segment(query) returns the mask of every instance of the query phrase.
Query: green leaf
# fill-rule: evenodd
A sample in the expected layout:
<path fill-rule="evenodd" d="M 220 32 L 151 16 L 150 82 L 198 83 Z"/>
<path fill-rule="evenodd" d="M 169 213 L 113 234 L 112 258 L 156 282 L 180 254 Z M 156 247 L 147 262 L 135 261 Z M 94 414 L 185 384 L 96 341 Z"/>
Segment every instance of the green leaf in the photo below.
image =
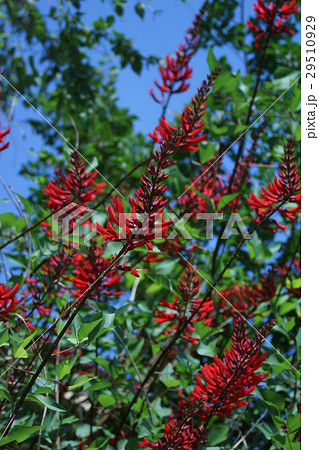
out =
<path fill-rule="evenodd" d="M 168 363 L 163 370 L 161 375 L 159 379 L 162 381 L 165 386 L 169 388 L 174 387 L 176 387 L 180 385 L 180 381 L 177 379 L 176 379 L 173 367 L 171 363 Z"/>
<path fill-rule="evenodd" d="M 199 345 L 197 348 L 197 353 L 202 356 L 207 356 L 211 358 L 216 354 L 215 349 L 216 351 L 216 347 L 218 340 L 219 339 L 215 339 L 207 345 L 202 342 L 201 341 Z"/>
<path fill-rule="evenodd" d="M 271 440 L 273 436 L 274 432 L 269 423 L 262 422 L 258 424 L 254 424 L 254 426 L 260 430 L 266 438 L 267 440 Z"/>
<path fill-rule="evenodd" d="M 14 214 L 10 212 L 5 212 L 7 213 L 0 214 L 0 225 L 6 228 L 13 228 L 13 227 L 18 231 L 19 231 L 26 226 L 26 223 L 24 218 L 19 218 Z"/>
<path fill-rule="evenodd" d="M 292 288 L 295 289 L 301 288 L 301 278 L 297 278 L 299 279 L 294 279 L 292 282 Z"/>
<path fill-rule="evenodd" d="M 69 386 L 69 390 L 72 390 L 77 388 L 87 383 L 95 378 L 96 377 L 92 377 L 92 375 L 82 375 L 77 378 L 75 383 L 73 385 Z"/>
<path fill-rule="evenodd" d="M 301 102 L 301 90 L 297 83 L 296 83 L 293 88 L 292 93 L 293 91 L 293 97 L 291 103 L 291 113 L 293 113 L 299 110 L 300 110 Z"/>
<path fill-rule="evenodd" d="M 165 259 L 157 264 L 155 269 L 155 273 L 159 275 L 167 275 L 173 272 L 173 271 L 177 264 L 177 260 L 171 260 Z"/>
<path fill-rule="evenodd" d="M 131 304 L 127 303 L 128 304 L 124 305 L 116 310 L 115 315 L 115 320 L 120 324 L 124 323 L 125 319 L 125 316 L 123 315 L 129 306 Z"/>
<path fill-rule="evenodd" d="M 1 329 L 2 328 L 4 328 L 0 330 L 0 347 L 9 345 L 9 336 L 8 329 L 5 327 L 4 326 L 2 322 L 0 324 Z"/>
<path fill-rule="evenodd" d="M 281 412 L 285 406 L 285 399 L 278 393 L 274 391 L 268 391 L 270 390 L 256 388 L 256 393 L 259 398 L 265 403 L 270 414 L 275 424 L 280 426 L 284 421 L 281 416 Z"/>
<path fill-rule="evenodd" d="M 8 389 L 3 386 L 1 386 L 0 389 L 0 397 L 2 397 L 9 401 L 10 402 L 12 402 L 12 398 L 10 393 Z"/>
<path fill-rule="evenodd" d="M 211 47 L 209 47 L 208 52 L 207 61 L 209 66 L 210 72 L 212 72 L 217 68 L 219 64 L 215 56 L 214 55 Z"/>
<path fill-rule="evenodd" d="M 100 391 L 111 386 L 113 384 L 110 382 L 111 381 L 106 379 L 106 380 L 99 381 L 95 383 L 90 386 L 86 387 L 86 390 L 89 391 Z"/>
<path fill-rule="evenodd" d="M 88 338 L 88 335 L 102 322 L 103 318 L 101 318 L 97 320 L 92 322 L 87 323 L 83 323 L 80 328 L 78 334 L 78 338 L 80 343 L 83 342 L 84 339 Z"/>
<path fill-rule="evenodd" d="M 106 247 L 104 251 L 102 256 L 106 259 L 113 255 L 118 254 L 119 252 L 122 248 L 123 247 L 122 243 L 118 242 L 108 242 Z"/>
<path fill-rule="evenodd" d="M 262 389 L 258 392 L 261 392 L 263 400 L 266 402 L 264 403 L 274 404 L 278 407 L 281 412 L 284 409 L 285 405 L 285 400 L 283 396 L 278 393 L 274 391 L 263 389 Z"/>
<path fill-rule="evenodd" d="M 20 426 L 15 427 L 9 432 L 8 436 L 4 437 L 0 442 L 0 447 L 1 447 L 9 443 L 14 441 L 19 442 L 21 442 L 25 440 L 32 434 L 44 428 L 42 427 L 44 426 L 22 426 L 18 425 Z"/>
<path fill-rule="evenodd" d="M 48 409 L 59 412 L 65 412 L 65 409 L 54 401 L 51 397 L 39 394 L 28 394 L 26 398 L 27 400 L 36 402 L 37 403 L 46 406 Z"/>
<path fill-rule="evenodd" d="M 77 417 L 73 415 L 72 416 L 66 417 L 62 420 L 62 424 L 70 424 L 75 423 L 79 421 L 78 417 Z"/>
<path fill-rule="evenodd" d="M 103 367 L 107 373 L 109 370 L 109 365 L 108 361 L 103 358 L 99 356 L 95 358 L 95 362 Z"/>
<path fill-rule="evenodd" d="M 210 334 L 212 330 L 211 327 L 207 326 L 203 321 L 199 322 L 195 322 L 194 325 L 194 326 L 197 332 L 201 339 L 203 339 L 204 338 Z"/>
<path fill-rule="evenodd" d="M 162 419 L 171 415 L 172 414 L 172 410 L 171 409 L 167 407 L 163 407 L 162 404 L 161 398 L 158 398 L 152 402 L 151 405 L 152 410 Z"/>
<path fill-rule="evenodd" d="M 232 200 L 240 195 L 239 191 L 238 193 L 228 194 L 224 196 L 219 200 L 218 205 L 218 210 L 220 210 L 222 209 L 232 201 Z"/>
<path fill-rule="evenodd" d="M 135 5 L 135 10 L 138 15 L 143 19 L 144 18 L 145 10 L 145 4 L 142 2 L 140 2 Z"/>
<path fill-rule="evenodd" d="M 212 134 L 214 134 L 218 136 L 222 135 L 226 135 L 228 132 L 228 127 L 226 126 L 221 126 L 219 127 L 213 124 L 211 124 L 211 128 Z"/>
<path fill-rule="evenodd" d="M 17 195 L 21 201 L 26 211 L 29 215 L 31 214 L 32 206 L 28 200 L 22 196 L 18 194 Z"/>
<path fill-rule="evenodd" d="M 286 424 L 287 430 L 288 428 L 290 432 L 295 432 L 300 429 L 301 425 L 301 419 L 300 414 L 297 414 L 293 415 L 289 415 L 287 418 Z"/>
<path fill-rule="evenodd" d="M 180 385 L 180 381 L 179 380 L 175 378 L 171 378 L 163 379 L 161 377 L 161 380 L 163 383 L 167 388 L 178 387 Z"/>
<path fill-rule="evenodd" d="M 101 405 L 105 408 L 110 407 L 108 406 L 113 406 L 116 402 L 115 398 L 110 394 L 101 394 L 98 396 L 98 400 Z"/>
<path fill-rule="evenodd" d="M 204 164 L 208 161 L 215 155 L 216 151 L 216 145 L 211 143 L 212 142 L 207 142 L 207 145 L 201 144 L 199 150 L 199 155 L 200 161 L 203 165 Z"/>
<path fill-rule="evenodd" d="M 73 366 L 78 356 L 79 355 L 76 355 L 70 359 L 69 357 L 68 357 L 56 366 L 56 373 L 60 381 L 62 379 L 67 375 L 70 374 Z"/>
<path fill-rule="evenodd" d="M 27 358 L 27 352 L 25 349 L 29 343 L 30 343 L 37 332 L 34 332 L 29 336 L 22 340 L 22 341 L 19 346 L 15 341 L 13 344 L 13 352 L 15 357 L 18 358 Z"/>
<path fill-rule="evenodd" d="M 209 429 L 208 437 L 208 441 L 210 446 L 213 446 L 218 444 L 226 440 L 228 435 L 229 427 L 229 425 L 224 425 L 214 424 L 210 430 Z"/>
<path fill-rule="evenodd" d="M 188 183 L 189 179 L 185 177 L 180 169 L 177 165 L 173 165 L 168 168 L 167 172 L 170 176 L 178 193 L 183 192 L 185 187 Z"/>

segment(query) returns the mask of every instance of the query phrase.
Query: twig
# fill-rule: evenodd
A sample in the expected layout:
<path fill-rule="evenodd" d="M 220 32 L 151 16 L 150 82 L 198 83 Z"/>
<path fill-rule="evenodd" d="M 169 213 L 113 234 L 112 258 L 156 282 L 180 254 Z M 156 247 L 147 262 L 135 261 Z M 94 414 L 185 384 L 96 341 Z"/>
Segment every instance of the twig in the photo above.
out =
<path fill-rule="evenodd" d="M 134 361 L 134 360 L 127 347 L 124 341 L 114 328 L 113 332 L 122 345 L 130 360 L 136 372 L 140 382 L 142 383 L 143 380 L 140 372 Z M 144 391 L 145 397 L 150 418 L 151 424 L 154 425 L 153 420 L 152 413 L 148 397 L 147 396 L 147 392 Z"/>
<path fill-rule="evenodd" d="M 69 318 L 66 322 L 63 328 L 59 334 L 49 348 L 49 349 L 35 373 L 27 385 L 22 394 L 19 400 L 13 409 L 9 417 L 9 420 L 4 430 L 0 440 L 8 434 L 19 410 L 23 403 L 26 397 L 30 391 L 34 383 L 50 358 L 53 352 L 56 348 L 64 335 L 69 328 L 73 321 L 76 316 L 91 294 L 102 282 L 105 277 L 114 267 L 126 252 L 128 245 L 125 245 L 113 261 L 92 284 L 87 290 L 83 296 L 83 294 L 77 299 L 78 303 L 73 312 Z"/>
<path fill-rule="evenodd" d="M 256 422 L 248 431 L 240 440 L 236 442 L 234 446 L 233 445 L 232 450 L 238 447 L 255 428 L 258 423 L 267 415 L 267 409 L 259 418 Z"/>

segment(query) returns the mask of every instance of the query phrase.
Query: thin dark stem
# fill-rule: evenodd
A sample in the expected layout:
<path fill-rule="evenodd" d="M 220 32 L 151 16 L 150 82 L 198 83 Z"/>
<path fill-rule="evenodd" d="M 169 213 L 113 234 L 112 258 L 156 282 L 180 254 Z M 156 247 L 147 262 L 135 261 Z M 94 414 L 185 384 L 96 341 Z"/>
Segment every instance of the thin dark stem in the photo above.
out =
<path fill-rule="evenodd" d="M 249 124 L 252 113 L 252 110 L 254 105 L 261 79 L 261 76 L 266 57 L 266 53 L 271 35 L 272 35 L 272 30 L 273 22 L 268 25 L 266 38 L 264 44 L 263 51 L 260 60 L 256 80 L 252 97 L 250 102 L 245 124 L 247 127 Z M 230 180 L 229 187 L 229 193 L 231 188 L 238 165 L 243 152 L 246 135 L 248 133 L 244 133 L 241 139 L 240 138 L 240 143 L 238 151 L 236 157 L 234 169 Z"/>
<path fill-rule="evenodd" d="M 10 244 L 16 241 L 31 231 L 36 228 L 43 222 L 47 220 L 63 208 L 67 206 L 77 199 L 80 195 L 77 195 L 68 202 L 67 203 L 63 205 L 56 211 L 51 212 L 46 216 L 22 232 L 21 233 L 0 246 L 0 251 L 6 247 Z"/>
<path fill-rule="evenodd" d="M 149 156 L 151 157 L 145 158 L 141 161 L 128 172 L 109 190 L 95 206 L 96 209 L 103 204 L 120 185 L 131 175 L 137 170 L 145 164 L 150 162 L 153 158 L 153 156 Z"/>

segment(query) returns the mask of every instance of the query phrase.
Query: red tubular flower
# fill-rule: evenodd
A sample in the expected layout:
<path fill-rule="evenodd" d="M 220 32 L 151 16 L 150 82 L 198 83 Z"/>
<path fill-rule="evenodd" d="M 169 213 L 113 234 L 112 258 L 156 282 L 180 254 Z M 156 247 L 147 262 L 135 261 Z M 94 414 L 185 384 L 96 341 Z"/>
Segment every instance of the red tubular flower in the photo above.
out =
<path fill-rule="evenodd" d="M 198 43 L 198 35 L 201 27 L 202 19 L 208 3 L 207 0 L 193 21 L 193 26 L 187 30 L 188 34 L 185 37 L 185 44 L 180 44 L 174 57 L 166 56 L 165 66 L 160 66 L 161 83 L 155 80 L 155 85 L 159 90 L 161 95 L 160 99 L 157 98 L 152 87 L 150 94 L 156 102 L 164 104 L 166 101 L 166 94 L 169 98 L 172 94 L 184 92 L 191 86 L 186 82 L 192 75 L 192 70 L 189 66 L 191 58 L 194 53 Z"/>
<path fill-rule="evenodd" d="M 4 284 L 0 284 L 0 320 L 3 321 L 7 315 L 16 309 L 16 305 L 20 302 L 20 300 L 16 300 L 15 295 L 17 292 L 19 288 L 19 283 L 17 283 L 12 289 Z"/>
<path fill-rule="evenodd" d="M 92 442 L 92 438 L 90 437 L 87 439 L 83 438 L 80 442 L 77 448 L 77 450 L 83 450 L 83 445 L 87 440 L 89 447 Z"/>
<path fill-rule="evenodd" d="M 263 0 L 258 0 L 258 4 L 253 4 L 257 14 L 257 19 L 267 25 L 267 29 L 263 29 L 255 25 L 250 21 L 248 19 L 247 24 L 248 28 L 252 30 L 256 34 L 254 46 L 257 50 L 259 47 L 258 41 L 264 37 L 267 33 L 274 34 L 284 34 L 282 33 L 294 34 L 295 32 L 293 29 L 289 28 L 289 24 L 287 22 L 283 24 L 283 19 L 289 19 L 289 17 L 297 12 L 299 8 L 299 5 L 296 5 L 296 1 L 294 0 L 289 3 L 284 3 L 280 10 L 277 5 L 271 2 L 266 6 Z M 276 17 L 278 15 L 278 19 L 275 23 Z"/>
<path fill-rule="evenodd" d="M 185 322 L 189 319 L 187 312 L 191 315 L 195 312 L 202 301 L 202 299 L 195 299 L 199 291 L 200 283 L 200 279 L 196 275 L 194 270 L 188 266 L 185 273 L 182 276 L 179 281 L 178 288 L 182 296 L 182 300 L 176 295 L 174 295 L 174 301 L 171 302 L 161 299 L 159 305 L 171 310 L 173 312 L 167 312 L 156 310 L 155 312 L 157 316 L 153 319 L 159 323 L 171 322 L 172 324 L 171 328 L 163 333 L 168 335 L 182 327 Z M 196 330 L 193 325 L 196 322 L 204 322 L 207 326 L 212 324 L 211 312 L 213 311 L 214 307 L 213 301 L 208 299 L 200 308 L 196 314 L 191 320 L 184 331 L 183 337 L 194 345 L 198 345 L 199 340 L 192 335 Z"/>
<path fill-rule="evenodd" d="M 260 335 L 256 333 L 256 341 L 247 337 L 246 322 L 241 319 L 239 319 L 232 337 L 233 341 L 231 345 L 231 350 L 226 349 L 225 354 L 224 361 L 214 356 L 214 363 L 204 365 L 201 370 L 201 375 L 196 374 L 196 383 L 192 397 L 196 401 L 203 400 L 207 403 L 206 407 L 209 411 L 209 417 L 216 415 L 226 415 L 231 418 L 233 409 L 246 405 L 247 401 L 242 399 L 246 397 L 253 392 L 257 385 L 266 378 L 268 374 L 257 374 L 255 373 L 261 366 L 266 357 L 266 352 L 260 354 L 260 347 L 265 337 L 271 330 L 274 324 L 272 321 L 268 323 L 260 330 Z"/>
<path fill-rule="evenodd" d="M 3 143 L 4 138 L 10 133 L 10 128 L 9 128 L 3 132 L 0 131 L 0 144 L 3 144 L 1 145 L 0 146 L 0 152 L 8 148 L 10 144 L 9 142 L 5 143 Z M 0 89 L 0 96 L 2 92 Z"/>
<path fill-rule="evenodd" d="M 186 131 L 187 135 L 184 140 L 180 144 L 180 148 L 187 151 L 194 152 L 199 150 L 198 144 L 206 139 L 206 134 L 201 134 L 203 130 L 205 123 L 201 118 L 205 114 L 206 105 L 202 103 L 200 111 L 196 111 L 196 105 L 193 105 L 193 109 L 188 106 L 187 105 L 181 117 L 181 124 L 182 128 Z M 159 126 L 154 129 L 154 133 L 149 133 L 149 135 L 155 142 L 160 143 L 163 139 L 165 142 L 172 133 L 177 131 L 177 129 L 166 122 L 165 117 L 162 117 L 160 121 Z M 161 138 L 159 137 L 158 133 L 160 134 Z M 192 98 L 192 103 L 194 100 Z"/>
<path fill-rule="evenodd" d="M 68 167 L 69 175 L 64 175 L 60 168 L 56 170 L 56 178 L 49 183 L 47 187 L 44 188 L 44 192 L 49 198 L 48 205 L 51 210 L 55 211 L 72 201 L 72 199 L 77 200 L 81 205 L 85 205 L 96 198 L 96 194 L 102 193 L 106 184 L 104 182 L 99 184 L 95 182 L 95 178 L 98 172 L 94 171 L 88 173 L 82 160 L 81 157 L 77 151 L 72 151 L 70 158 L 71 167 L 69 169 Z"/>
<path fill-rule="evenodd" d="M 284 155 L 281 166 L 282 170 L 278 174 L 278 178 L 275 176 L 273 183 L 268 183 L 268 189 L 262 187 L 261 198 L 257 197 L 253 192 L 247 201 L 256 212 L 258 216 L 255 220 L 259 223 L 262 219 L 262 218 L 278 210 L 282 216 L 291 221 L 295 219 L 295 214 L 299 212 L 301 208 L 300 179 L 294 160 L 295 156 L 293 147 L 294 143 L 293 139 L 288 139 L 287 143 L 285 144 Z M 289 201 L 298 204 L 292 208 L 287 208 L 283 207 L 283 204 Z M 274 218 L 273 221 L 277 227 L 283 230 L 288 226 L 279 224 Z M 271 231 L 276 232 L 279 230 L 267 227 Z"/>
<path fill-rule="evenodd" d="M 3 132 L 0 131 L 0 144 L 1 144 L 0 147 L 0 152 L 8 148 L 10 144 L 9 142 L 8 142 L 4 144 L 3 144 L 2 145 L 3 141 L 4 137 L 10 133 L 10 128 L 9 128 Z"/>
<path fill-rule="evenodd" d="M 236 310 L 238 311 L 246 317 L 252 317 L 256 314 L 254 312 L 261 302 L 268 302 L 275 296 L 276 292 L 275 269 L 270 269 L 264 276 L 260 283 L 260 287 L 257 283 L 253 283 L 250 288 L 246 282 L 244 286 L 235 283 L 234 286 L 219 293 L 217 295 L 221 294 L 222 298 L 221 301 L 225 316 L 237 316 Z M 233 308 L 223 298 L 224 297 L 232 304 Z"/>

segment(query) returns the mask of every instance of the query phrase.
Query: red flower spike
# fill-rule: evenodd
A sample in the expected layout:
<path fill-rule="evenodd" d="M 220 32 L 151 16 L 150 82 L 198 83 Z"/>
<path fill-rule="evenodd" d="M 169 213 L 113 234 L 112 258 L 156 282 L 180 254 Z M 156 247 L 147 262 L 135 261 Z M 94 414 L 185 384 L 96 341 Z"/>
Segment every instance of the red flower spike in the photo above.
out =
<path fill-rule="evenodd" d="M 112 262 L 112 258 L 105 259 L 103 255 L 106 245 L 103 245 L 98 247 L 96 241 L 91 241 L 91 244 L 86 255 L 79 253 L 76 254 L 72 260 L 75 267 L 74 272 L 74 277 L 68 279 L 74 284 L 76 291 L 72 293 L 76 295 L 83 294 L 91 286 L 98 276 L 102 274 L 110 265 Z M 115 269 L 109 272 L 98 287 L 94 291 L 91 296 L 94 300 L 101 301 L 103 300 L 105 296 L 117 296 L 121 295 L 123 291 L 118 289 L 116 286 L 121 282 L 121 275 L 116 275 L 117 267 Z"/>
<path fill-rule="evenodd" d="M 139 447 L 144 448 L 156 448 L 164 450 L 192 450 L 197 448 L 200 443 L 204 444 L 207 440 L 203 437 L 204 433 L 204 427 L 194 421 L 194 416 L 198 414 L 200 406 L 200 404 L 196 402 L 186 402 L 180 410 L 177 418 L 173 418 L 170 422 L 166 424 L 164 431 L 164 436 L 155 443 L 150 442 L 147 438 L 143 437 L 143 442 L 138 443 Z"/>
<path fill-rule="evenodd" d="M 167 188 L 163 183 L 169 176 L 165 173 L 165 169 L 174 163 L 170 158 L 178 148 L 182 146 L 192 134 L 194 130 L 191 125 L 174 131 L 166 137 L 168 138 L 160 143 L 160 151 L 156 150 L 153 154 L 154 162 L 150 162 L 147 169 L 147 173 L 141 177 L 142 187 L 138 188 L 136 192 L 136 198 L 129 198 L 129 202 L 132 208 L 131 214 L 126 215 L 121 200 L 117 198 L 116 203 L 109 211 L 109 217 L 105 228 L 97 224 L 97 231 L 102 234 L 105 241 L 115 240 L 123 242 L 126 246 L 125 253 L 138 247 L 145 245 L 152 251 L 151 241 L 162 235 L 171 223 L 162 220 L 162 214 L 168 199 L 163 200 L 163 196 Z M 220 69 L 218 69 L 208 76 L 208 80 L 203 81 L 193 102 L 194 106 L 193 110 L 196 117 L 199 115 L 210 88 L 220 73 Z M 118 226 L 118 231 L 115 230 L 113 225 Z"/>
<path fill-rule="evenodd" d="M 15 295 L 17 292 L 19 288 L 19 283 L 18 283 L 12 288 L 8 287 L 4 284 L 0 284 L 0 320 L 5 320 L 6 316 L 16 309 L 16 305 L 20 302 L 20 300 L 16 300 Z"/>
<path fill-rule="evenodd" d="M 207 138 L 205 134 L 202 134 L 205 123 L 202 118 L 205 113 L 206 107 L 205 101 L 207 100 L 209 90 L 213 83 L 220 73 L 220 69 L 217 69 L 212 75 L 208 77 L 208 82 L 204 81 L 198 89 L 198 93 L 192 100 L 192 107 L 187 105 L 181 116 L 181 124 L 180 129 L 182 132 L 179 140 L 176 144 L 182 149 L 187 151 L 194 152 L 199 150 L 198 144 Z M 153 134 L 149 132 L 149 136 L 156 142 L 159 143 L 163 141 L 167 143 L 168 138 L 174 133 L 178 133 L 178 129 L 177 129 L 166 122 L 165 117 L 161 117 L 159 126 L 155 128 Z"/>
<path fill-rule="evenodd" d="M 278 174 L 278 179 L 275 175 L 273 183 L 268 183 L 268 189 L 262 187 L 261 198 L 252 193 L 250 197 L 246 200 L 252 208 L 256 212 L 258 217 L 254 220 L 257 222 L 261 221 L 263 217 L 277 210 L 285 218 L 291 221 L 295 220 L 295 214 L 301 211 L 300 177 L 294 161 L 295 156 L 293 147 L 294 143 L 293 139 L 288 139 L 284 149 L 285 154 L 282 158 L 281 170 Z M 286 225 L 281 225 L 273 219 L 272 221 L 274 222 L 277 228 L 266 227 L 267 229 L 274 232 L 278 232 L 278 229 L 285 229 Z M 285 208 L 283 204 L 287 202 L 292 202 L 297 204 L 297 206 L 292 208 Z"/>
<path fill-rule="evenodd" d="M 60 169 L 56 169 L 56 178 L 44 188 L 44 192 L 49 198 L 48 205 L 51 211 L 55 211 L 69 203 L 73 199 L 77 201 L 82 205 L 85 205 L 96 198 L 96 195 L 102 193 L 106 185 L 104 182 L 99 184 L 94 181 L 98 173 L 94 171 L 88 173 L 82 160 L 81 157 L 77 151 L 73 151 L 70 156 L 70 160 L 71 168 L 68 168 L 69 174 L 65 175 Z"/>
<path fill-rule="evenodd" d="M 235 284 L 230 288 L 220 292 L 221 298 L 221 305 L 224 310 L 224 314 L 226 317 L 230 316 L 237 317 L 237 313 L 236 310 L 246 317 L 253 317 L 258 306 L 262 302 L 269 302 L 276 294 L 277 285 L 275 279 L 276 270 L 270 269 L 263 277 L 260 283 L 261 284 L 253 283 L 250 288 L 246 282 L 244 285 Z M 231 303 L 232 307 L 223 299 L 226 298 Z"/>
<path fill-rule="evenodd" d="M 186 310 L 188 310 L 190 316 L 196 310 L 202 301 L 202 299 L 195 299 L 199 291 L 200 283 L 200 279 L 196 276 L 196 272 L 188 266 L 185 273 L 182 276 L 179 281 L 178 288 L 182 297 L 181 301 L 177 295 L 174 295 L 174 301 L 169 302 L 162 298 L 159 305 L 171 310 L 173 312 L 168 312 L 157 310 L 155 312 L 157 316 L 153 319 L 159 323 L 163 323 L 167 322 L 171 323 L 171 328 L 165 331 L 164 334 L 168 335 L 182 327 L 186 320 L 188 320 L 188 314 L 186 314 Z M 182 337 L 194 345 L 198 345 L 198 339 L 191 335 L 196 331 L 193 325 L 196 322 L 203 322 L 207 325 L 211 325 L 212 323 L 211 313 L 215 307 L 212 300 L 206 299 L 208 300 L 203 304 L 187 326 Z"/>
<path fill-rule="evenodd" d="M 214 356 L 214 361 L 211 365 L 206 363 L 201 370 L 201 374 L 196 374 L 196 383 L 192 397 L 195 401 L 202 400 L 206 403 L 205 407 L 209 410 L 209 416 L 218 415 L 226 415 L 231 418 L 233 409 L 246 405 L 247 401 L 241 400 L 249 395 L 255 389 L 258 384 L 266 378 L 268 374 L 257 374 L 255 373 L 261 366 L 266 357 L 266 352 L 260 354 L 260 346 L 264 339 L 271 330 L 274 324 L 272 321 L 268 323 L 259 331 L 263 338 L 257 333 L 255 341 L 247 337 L 246 322 L 240 318 L 237 322 L 232 338 L 231 350 L 226 349 L 225 354 L 224 361 Z"/>
<path fill-rule="evenodd" d="M 209 2 L 206 1 L 193 21 L 193 26 L 188 29 L 188 33 L 185 37 L 185 44 L 180 44 L 173 58 L 166 54 L 165 64 L 159 68 L 161 78 L 161 82 L 155 81 L 155 84 L 158 89 L 160 94 L 160 99 L 155 95 L 153 87 L 150 91 L 150 94 L 156 102 L 164 105 L 169 97 L 173 94 L 180 93 L 187 91 L 190 85 L 186 81 L 192 77 L 192 69 L 188 66 L 198 44 L 198 35 L 200 31 L 203 16 Z"/>
<path fill-rule="evenodd" d="M 256 11 L 256 16 L 258 20 L 267 25 L 267 26 L 264 30 L 261 28 L 255 25 L 249 20 L 247 22 L 247 27 L 253 31 L 256 35 L 254 45 L 257 50 L 259 49 L 259 44 L 257 41 L 261 40 L 268 32 L 272 35 L 277 34 L 281 34 L 285 33 L 289 34 L 293 34 L 296 32 L 293 29 L 289 28 L 289 24 L 286 21 L 283 25 L 283 19 L 288 20 L 290 16 L 296 14 L 299 8 L 299 7 L 294 0 L 289 3 L 284 3 L 282 7 L 278 10 L 278 5 L 276 5 L 271 2 L 266 6 L 263 0 L 258 0 L 258 4 L 253 4 Z M 278 16 L 278 20 L 276 22 L 276 16 Z"/>

